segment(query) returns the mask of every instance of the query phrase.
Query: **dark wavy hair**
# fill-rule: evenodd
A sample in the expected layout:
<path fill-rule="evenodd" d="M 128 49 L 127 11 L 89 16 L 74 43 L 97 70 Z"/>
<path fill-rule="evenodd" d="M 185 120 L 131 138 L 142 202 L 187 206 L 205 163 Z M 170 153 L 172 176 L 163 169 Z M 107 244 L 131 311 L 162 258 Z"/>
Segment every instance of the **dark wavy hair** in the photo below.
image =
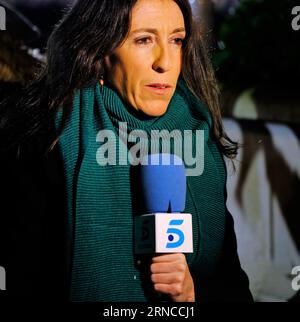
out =
<path fill-rule="evenodd" d="M 58 108 L 63 107 L 63 121 L 56 137 L 50 142 L 48 150 L 52 149 L 57 142 L 70 113 L 75 92 L 79 89 L 96 84 L 105 71 L 104 66 L 104 57 L 113 53 L 127 37 L 130 27 L 132 9 L 138 0 L 78 0 L 74 6 L 66 13 L 49 38 L 47 46 L 47 62 L 38 73 L 35 80 L 25 87 L 15 103 L 17 108 L 8 108 L 13 104 L 10 99 L 0 111 L 5 114 L 1 116 L 0 127 L 15 135 L 9 135 L 11 144 L 20 143 L 36 133 L 44 133 L 52 127 Z M 188 0 L 174 0 L 180 8 L 183 14 L 186 28 L 186 39 L 183 46 L 183 64 L 181 74 L 191 92 L 206 104 L 213 118 L 212 136 L 223 154 L 231 159 L 237 155 L 238 144 L 234 142 L 226 135 L 222 123 L 219 105 L 219 91 L 211 64 L 209 55 L 204 44 L 204 36 L 194 22 L 190 5 Z"/>

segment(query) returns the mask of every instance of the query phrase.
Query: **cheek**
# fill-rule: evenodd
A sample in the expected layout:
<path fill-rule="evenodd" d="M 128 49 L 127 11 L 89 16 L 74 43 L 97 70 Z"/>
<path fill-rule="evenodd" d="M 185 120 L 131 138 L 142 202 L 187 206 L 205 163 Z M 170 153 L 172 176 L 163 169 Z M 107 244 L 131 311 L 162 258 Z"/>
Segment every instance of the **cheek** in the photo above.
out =
<path fill-rule="evenodd" d="M 182 53 L 180 53 L 178 58 L 177 59 L 178 63 L 177 64 L 177 72 L 180 73 L 182 69 L 183 61 Z"/>
<path fill-rule="evenodd" d="M 132 90 L 136 89 L 136 86 L 143 82 L 143 79 L 147 78 L 147 72 L 149 75 L 149 63 L 150 59 L 140 55 L 142 54 L 137 54 L 139 55 L 134 55 L 134 58 L 131 56 L 124 60 L 123 67 L 123 72 L 128 88 L 129 86 Z"/>

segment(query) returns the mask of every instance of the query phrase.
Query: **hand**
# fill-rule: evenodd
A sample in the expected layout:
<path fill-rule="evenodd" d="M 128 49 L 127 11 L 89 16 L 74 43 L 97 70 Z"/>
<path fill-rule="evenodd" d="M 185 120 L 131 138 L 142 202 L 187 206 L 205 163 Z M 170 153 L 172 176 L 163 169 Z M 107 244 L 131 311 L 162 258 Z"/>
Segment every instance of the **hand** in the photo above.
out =
<path fill-rule="evenodd" d="M 164 293 L 169 295 L 174 302 L 195 302 L 194 283 L 187 264 L 185 255 L 181 253 L 174 253 L 172 254 L 167 254 L 156 256 L 152 258 L 152 263 L 150 267 L 151 273 L 151 279 L 154 284 L 154 289 L 159 292 Z"/>

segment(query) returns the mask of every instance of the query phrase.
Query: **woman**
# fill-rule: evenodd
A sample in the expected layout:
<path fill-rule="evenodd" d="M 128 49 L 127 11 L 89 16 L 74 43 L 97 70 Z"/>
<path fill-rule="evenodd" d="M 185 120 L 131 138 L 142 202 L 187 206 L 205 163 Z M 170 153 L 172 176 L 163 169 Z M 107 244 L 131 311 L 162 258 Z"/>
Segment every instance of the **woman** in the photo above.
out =
<path fill-rule="evenodd" d="M 7 254 L 7 272 L 21 257 L 16 255 L 26 247 L 34 266 L 28 260 L 26 278 L 16 273 L 16 279 L 23 284 L 25 278 L 34 295 L 59 296 L 62 285 L 68 299 L 75 301 L 156 301 L 162 294 L 171 302 L 187 302 L 217 300 L 252 300 L 246 275 L 240 267 L 232 218 L 226 208 L 225 168 L 221 154 L 234 158 L 237 148 L 223 131 L 218 104 L 218 92 L 202 41 L 192 23 L 191 9 L 187 0 L 153 0 L 111 1 L 88 0 L 78 2 L 57 27 L 48 42 L 48 63 L 38 80 L 29 86 L 17 103 L 23 113 L 18 113 L 3 107 L 2 128 L 10 133 L 10 146 L 15 146 L 22 164 L 13 165 L 15 179 L 23 182 L 12 186 L 12 172 L 5 170 L 9 174 L 6 203 L 18 216 L 18 233 L 24 237 L 22 246 L 11 238 L 14 251 Z M 151 263 L 142 263 L 136 260 L 132 250 L 132 218 L 135 213 L 135 198 L 132 185 L 138 185 L 130 177 L 131 166 L 126 163 L 103 167 L 96 162 L 96 155 L 99 148 L 98 132 L 104 129 L 124 135 L 117 127 L 125 121 L 129 131 L 142 130 L 149 134 L 151 130 L 196 130 L 204 130 L 204 170 L 201 175 L 187 178 L 187 198 L 185 211 L 193 214 L 193 233 L 195 251 L 191 254 L 170 254 L 153 257 Z M 20 215 L 21 209 L 30 215 L 25 218 Z M 35 239 L 23 235 L 29 232 Z M 15 284 L 11 287 L 19 290 L 20 286 Z M 22 185 L 28 195 L 23 195 Z"/>

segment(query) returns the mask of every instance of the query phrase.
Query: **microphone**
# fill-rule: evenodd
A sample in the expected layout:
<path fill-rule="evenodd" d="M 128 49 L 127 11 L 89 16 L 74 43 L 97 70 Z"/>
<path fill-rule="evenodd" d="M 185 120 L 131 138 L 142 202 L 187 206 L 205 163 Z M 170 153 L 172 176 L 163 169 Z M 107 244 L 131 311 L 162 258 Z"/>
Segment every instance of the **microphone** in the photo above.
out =
<path fill-rule="evenodd" d="M 139 195 L 140 196 L 144 214 L 135 217 L 135 231 L 134 235 L 135 241 L 135 254 L 139 255 L 146 254 L 175 253 L 193 253 L 192 215 L 187 213 L 181 213 L 185 210 L 186 190 L 186 181 L 185 168 L 181 158 L 173 154 L 162 153 L 160 154 L 150 154 L 142 157 L 139 173 L 140 178 Z"/>

